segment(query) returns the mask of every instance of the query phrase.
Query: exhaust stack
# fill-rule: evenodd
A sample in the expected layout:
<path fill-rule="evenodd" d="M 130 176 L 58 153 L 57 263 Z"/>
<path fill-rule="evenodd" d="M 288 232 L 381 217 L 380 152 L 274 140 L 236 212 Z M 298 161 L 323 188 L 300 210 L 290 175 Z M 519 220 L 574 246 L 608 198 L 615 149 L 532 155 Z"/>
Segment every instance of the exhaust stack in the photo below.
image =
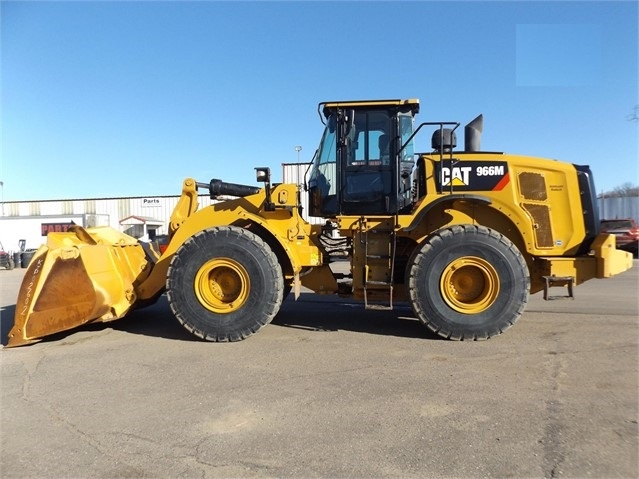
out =
<path fill-rule="evenodd" d="M 464 134 L 465 138 L 465 151 L 470 152 L 480 151 L 481 134 L 483 130 L 483 114 L 478 115 L 478 116 L 465 126 Z"/>

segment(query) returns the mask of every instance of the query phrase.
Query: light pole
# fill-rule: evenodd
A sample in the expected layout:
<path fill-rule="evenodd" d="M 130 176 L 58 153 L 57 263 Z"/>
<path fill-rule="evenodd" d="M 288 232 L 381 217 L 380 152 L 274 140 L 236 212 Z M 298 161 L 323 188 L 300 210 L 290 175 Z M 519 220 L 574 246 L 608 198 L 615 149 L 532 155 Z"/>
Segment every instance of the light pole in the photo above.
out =
<path fill-rule="evenodd" d="M 4 183 L 1 179 L 0 181 L 0 201 L 2 205 L 1 211 L 1 215 L 4 216 Z"/>
<path fill-rule="evenodd" d="M 301 162 L 300 161 L 300 151 L 302 150 L 302 146 L 299 146 L 299 145 L 294 148 L 297 153 L 297 163 Z"/>

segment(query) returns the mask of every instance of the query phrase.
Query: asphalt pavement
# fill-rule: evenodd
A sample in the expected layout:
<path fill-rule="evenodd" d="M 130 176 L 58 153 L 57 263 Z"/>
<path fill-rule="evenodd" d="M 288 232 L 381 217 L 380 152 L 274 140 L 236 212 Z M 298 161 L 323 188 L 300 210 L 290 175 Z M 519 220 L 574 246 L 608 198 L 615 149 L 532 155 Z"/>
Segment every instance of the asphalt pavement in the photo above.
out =
<path fill-rule="evenodd" d="M 228 344 L 207 343 L 194 338 L 173 318 L 165 299 L 113 323 L 87 326 L 29 346 L 1 350 L 0 478 L 75 478 L 366 477 L 437 478 L 443 477 L 638 478 L 639 354 L 639 263 L 635 260 L 633 269 L 615 278 L 591 281 L 575 288 L 575 300 L 543 301 L 541 294 L 533 295 L 521 320 L 503 335 L 482 342 L 451 342 L 433 335 L 418 323 L 409 307 L 401 304 L 393 311 L 366 311 L 358 302 L 304 293 L 296 303 L 290 296 L 273 322 L 246 341 Z M 2 343 L 12 322 L 17 292 L 24 270 L 0 271 Z"/>

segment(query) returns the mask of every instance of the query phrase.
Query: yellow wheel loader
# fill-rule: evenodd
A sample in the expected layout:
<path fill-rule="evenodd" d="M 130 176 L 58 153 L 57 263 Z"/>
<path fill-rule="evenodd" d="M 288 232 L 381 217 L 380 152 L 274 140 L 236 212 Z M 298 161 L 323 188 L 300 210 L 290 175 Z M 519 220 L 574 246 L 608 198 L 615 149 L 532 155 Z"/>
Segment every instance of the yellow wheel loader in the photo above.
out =
<path fill-rule="evenodd" d="M 255 168 L 260 187 L 226 183 L 216 179 L 204 184 L 189 178 L 183 182 L 182 195 L 170 219 L 169 244 L 161 255 L 152 246 L 109 228 L 79 228 L 66 233 L 49 233 L 47 241 L 35 254 L 27 270 L 16 303 L 15 322 L 8 339 L 8 347 L 31 343 L 45 336 L 96 321 L 112 321 L 150 303 L 164 293 L 177 320 L 197 337 L 212 341 L 238 341 L 251 335 L 272 320 L 290 291 L 297 297 L 302 286 L 317 293 L 349 295 L 360 300 L 365 308 L 392 308 L 397 301 L 409 302 L 420 321 L 437 334 L 453 340 L 479 340 L 498 335 L 515 323 L 523 312 L 530 295 L 561 285 L 571 298 L 574 286 L 590 279 L 611 277 L 632 267 L 632 255 L 616 249 L 614 235 L 600 234 L 593 176 L 589 167 L 536 158 L 481 150 L 479 146 L 483 123 L 481 115 L 464 127 L 464 148 L 457 148 L 457 122 L 415 122 L 419 100 L 403 100 L 320 102 L 318 111 L 325 128 L 304 188 L 294 184 L 272 184 L 269 168 Z M 414 136 L 430 131 L 431 148 L 426 152 L 415 152 Z M 302 194 L 308 195 L 308 215 L 326 219 L 324 224 L 309 224 L 302 216 Z M 346 258 L 350 260 L 350 273 L 336 273 L 330 267 L 333 260 Z M 218 202 L 199 210 L 198 190 L 205 190 Z"/>

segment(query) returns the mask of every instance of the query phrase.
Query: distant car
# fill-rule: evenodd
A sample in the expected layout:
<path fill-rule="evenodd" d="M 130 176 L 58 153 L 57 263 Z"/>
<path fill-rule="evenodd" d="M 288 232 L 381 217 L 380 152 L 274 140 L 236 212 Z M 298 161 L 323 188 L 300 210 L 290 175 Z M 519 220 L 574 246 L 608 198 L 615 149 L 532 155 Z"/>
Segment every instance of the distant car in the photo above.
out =
<path fill-rule="evenodd" d="M 639 228 L 633 219 L 616 219 L 612 220 L 601 220 L 601 233 L 615 234 L 617 248 L 632 252 L 635 256 L 638 254 L 639 246 Z"/>
<path fill-rule="evenodd" d="M 13 256 L 9 253 L 5 252 L 1 242 L 0 243 L 0 268 L 4 268 L 10 270 L 14 268 L 14 261 Z"/>
<path fill-rule="evenodd" d="M 169 235 L 156 235 L 153 241 L 153 242 L 158 250 L 159 250 L 160 254 L 163 254 L 168 246 L 169 242 Z"/>

